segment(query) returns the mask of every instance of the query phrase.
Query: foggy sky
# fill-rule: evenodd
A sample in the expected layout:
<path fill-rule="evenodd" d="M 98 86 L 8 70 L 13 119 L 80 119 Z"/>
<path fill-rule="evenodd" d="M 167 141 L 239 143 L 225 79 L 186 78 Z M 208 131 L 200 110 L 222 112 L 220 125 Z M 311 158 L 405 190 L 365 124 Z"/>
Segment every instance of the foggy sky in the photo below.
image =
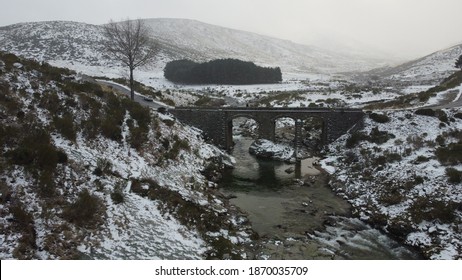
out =
<path fill-rule="evenodd" d="M 347 46 L 385 52 L 407 58 L 415 58 L 462 42 L 462 0 L 73 0 L 0 0 L 0 26 L 23 22 L 53 20 L 67 20 L 98 24 L 106 23 L 111 19 L 115 20 L 145 18 L 183 18 L 194 19 L 208 23 L 267 35 L 300 43 L 332 46 L 338 43 Z"/>

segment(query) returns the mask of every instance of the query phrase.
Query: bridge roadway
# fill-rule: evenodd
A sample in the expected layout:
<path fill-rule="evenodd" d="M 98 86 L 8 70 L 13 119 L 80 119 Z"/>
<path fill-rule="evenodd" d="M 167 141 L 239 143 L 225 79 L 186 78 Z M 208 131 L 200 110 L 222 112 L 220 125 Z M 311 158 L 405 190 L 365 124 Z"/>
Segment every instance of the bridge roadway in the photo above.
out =
<path fill-rule="evenodd" d="M 233 119 L 240 117 L 244 117 L 252 119 L 256 121 L 258 125 L 258 137 L 274 141 L 275 139 L 275 123 L 278 118 L 292 118 L 295 122 L 295 139 L 294 144 L 296 149 L 300 145 L 302 138 L 301 132 L 302 130 L 303 120 L 310 118 L 317 118 L 322 120 L 323 125 L 321 139 L 323 145 L 331 143 L 351 129 L 355 129 L 361 126 L 364 115 L 363 111 L 359 109 L 337 108 L 286 108 L 244 107 L 178 107 L 167 110 L 185 123 L 199 128 L 203 130 L 207 137 L 211 138 L 216 145 L 228 150 L 232 148 L 233 144 L 232 133 Z"/>

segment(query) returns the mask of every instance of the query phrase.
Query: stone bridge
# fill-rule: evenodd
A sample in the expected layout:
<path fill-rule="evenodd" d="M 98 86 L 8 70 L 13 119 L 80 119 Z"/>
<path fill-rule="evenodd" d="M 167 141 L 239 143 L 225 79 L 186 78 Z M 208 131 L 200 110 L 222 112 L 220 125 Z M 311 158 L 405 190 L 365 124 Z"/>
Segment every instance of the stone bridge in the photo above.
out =
<path fill-rule="evenodd" d="M 242 107 L 225 107 L 213 108 L 209 107 L 205 108 L 195 107 L 177 107 L 168 111 L 185 123 L 199 128 L 204 131 L 207 137 L 211 138 L 215 144 L 225 149 L 230 150 L 233 145 L 233 136 L 232 131 L 234 118 L 243 117 L 255 120 L 258 124 L 258 137 L 274 141 L 275 139 L 275 123 L 278 118 L 291 118 L 295 120 L 295 145 L 296 149 L 300 145 L 302 136 L 301 134 L 303 121 L 308 118 L 316 118 L 321 119 L 323 124 L 321 140 L 323 145 L 331 143 L 352 128 L 362 124 L 364 114 L 362 110 L 357 109 L 327 108 L 322 109 L 318 108 L 314 109 L 308 108 L 266 108 L 260 107 L 256 108 Z"/>

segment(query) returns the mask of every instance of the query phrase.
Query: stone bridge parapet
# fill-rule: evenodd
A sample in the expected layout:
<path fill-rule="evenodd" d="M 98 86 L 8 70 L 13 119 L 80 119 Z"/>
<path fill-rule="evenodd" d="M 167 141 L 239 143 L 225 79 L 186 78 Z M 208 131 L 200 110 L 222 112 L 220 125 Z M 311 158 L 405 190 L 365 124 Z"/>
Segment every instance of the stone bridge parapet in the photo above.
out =
<path fill-rule="evenodd" d="M 254 120 L 259 124 L 258 137 L 274 141 L 275 137 L 275 123 L 278 118 L 291 118 L 295 120 L 296 128 L 295 131 L 302 131 L 296 127 L 302 125 L 300 120 L 304 120 L 308 118 L 317 118 L 322 119 L 323 124 L 321 140 L 322 144 L 326 145 L 334 141 L 342 135 L 346 133 L 351 129 L 362 125 L 364 114 L 362 110 L 358 109 L 334 108 L 270 108 L 260 107 L 256 108 L 242 107 L 178 107 L 169 110 L 176 118 L 185 123 L 199 128 L 204 131 L 207 137 L 211 138 L 215 144 L 227 150 L 231 149 L 233 145 L 232 132 L 232 120 L 239 117 L 246 117 Z M 301 136 L 296 133 L 294 142 L 298 144 Z"/>

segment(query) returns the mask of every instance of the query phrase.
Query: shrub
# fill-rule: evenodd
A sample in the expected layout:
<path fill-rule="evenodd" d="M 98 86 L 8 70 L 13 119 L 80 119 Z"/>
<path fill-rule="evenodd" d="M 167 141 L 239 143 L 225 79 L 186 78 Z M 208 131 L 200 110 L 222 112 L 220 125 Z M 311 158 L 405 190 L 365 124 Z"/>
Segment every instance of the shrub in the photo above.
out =
<path fill-rule="evenodd" d="M 4 204 L 5 203 L 9 201 L 10 201 L 11 197 L 11 193 L 10 189 L 6 183 L 2 181 L 0 181 L 0 203 Z"/>
<path fill-rule="evenodd" d="M 124 202 L 124 197 L 122 192 L 118 191 L 114 191 L 111 193 L 111 197 L 112 201 L 116 204 L 119 204 Z"/>
<path fill-rule="evenodd" d="M 189 151 L 190 149 L 189 142 L 185 139 L 179 139 L 177 135 L 175 135 L 173 141 L 174 139 L 174 142 L 172 146 L 166 155 L 166 158 L 169 159 L 176 159 L 180 151 L 183 150 Z"/>
<path fill-rule="evenodd" d="M 58 132 L 64 136 L 66 138 L 71 141 L 75 141 L 76 139 L 76 133 L 74 125 L 74 119 L 72 115 L 68 113 L 67 113 L 60 117 L 54 117 L 53 120 L 54 125 Z"/>
<path fill-rule="evenodd" d="M 62 111 L 63 111 L 63 107 L 61 106 L 61 102 L 56 92 L 45 92 L 41 97 L 39 103 L 40 107 L 49 111 L 51 115 L 56 115 Z"/>
<path fill-rule="evenodd" d="M 436 155 L 438 159 L 442 164 L 447 165 L 453 165 L 457 164 L 462 163 L 462 143 L 453 143 L 451 144 L 450 144 L 446 147 L 441 147 L 436 150 Z"/>
<path fill-rule="evenodd" d="M 446 174 L 448 177 L 448 181 L 449 183 L 458 184 L 462 182 L 462 171 L 460 171 L 454 168 L 447 168 L 446 170 Z"/>
<path fill-rule="evenodd" d="M 130 136 L 128 140 L 131 146 L 132 147 L 138 150 L 142 147 L 143 144 L 147 142 L 148 139 L 147 132 L 143 129 L 139 127 L 131 127 L 130 130 Z"/>
<path fill-rule="evenodd" d="M 168 210 L 172 211 L 176 217 L 177 216 L 181 223 L 189 227 L 197 227 L 201 233 L 205 233 L 209 231 L 219 231 L 220 227 L 219 225 L 222 219 L 214 214 L 212 211 L 208 211 L 204 208 L 192 201 L 186 200 L 177 192 L 161 186 L 153 180 L 143 180 L 140 183 L 149 185 L 148 196 L 151 200 L 160 200 Z"/>
<path fill-rule="evenodd" d="M 222 179 L 223 169 L 224 166 L 221 162 L 221 158 L 217 157 L 213 157 L 211 160 L 205 167 L 201 172 L 209 181 L 216 182 L 220 181 Z"/>
<path fill-rule="evenodd" d="M 74 203 L 70 204 L 64 209 L 63 213 L 63 217 L 68 221 L 80 227 L 93 227 L 97 225 L 102 222 L 102 217 L 104 209 L 104 205 L 102 201 L 97 197 L 89 193 L 87 189 L 85 189 L 79 193 L 77 199 Z"/>
<path fill-rule="evenodd" d="M 108 174 L 112 172 L 112 164 L 110 160 L 102 158 L 98 158 L 96 164 L 97 165 L 93 173 L 93 174 L 97 176 L 101 176 L 105 174 Z"/>
<path fill-rule="evenodd" d="M 102 105 L 94 98 L 86 94 L 80 93 L 82 94 L 78 94 L 78 99 L 79 97 L 80 104 L 83 110 L 88 111 L 98 111 L 101 109 Z"/>
<path fill-rule="evenodd" d="M 34 128 L 20 142 L 17 147 L 7 152 L 6 155 L 13 164 L 22 165 L 39 170 L 54 170 L 58 162 L 58 152 L 51 142 L 48 132 L 41 128 Z"/>
<path fill-rule="evenodd" d="M 222 106 L 226 104 L 224 99 L 215 98 L 211 98 L 207 96 L 201 96 L 194 104 L 195 106 L 204 107 L 217 107 Z"/>
<path fill-rule="evenodd" d="M 54 179 L 54 174 L 53 172 L 49 170 L 45 170 L 40 174 L 39 178 L 38 187 L 38 194 L 44 198 L 53 198 L 56 194 L 56 185 Z"/>
<path fill-rule="evenodd" d="M 19 147 L 6 153 L 6 156 L 10 158 L 11 162 L 12 163 L 18 165 L 31 165 L 34 161 L 34 157 L 33 152 L 30 148 L 22 146 Z"/>
<path fill-rule="evenodd" d="M 151 122 L 151 116 L 149 108 L 141 106 L 140 104 L 129 99 L 125 98 L 124 98 L 122 102 L 122 105 L 129 111 L 130 115 L 133 119 L 137 121 L 138 126 L 144 130 L 148 130 L 148 127 Z"/>
<path fill-rule="evenodd" d="M 165 138 L 161 139 L 161 141 L 162 147 L 166 150 L 168 150 L 170 146 L 170 142 L 168 138 Z"/>
<path fill-rule="evenodd" d="M 12 68 L 13 64 L 20 61 L 19 57 L 16 56 L 16 55 L 9 53 L 1 53 L 1 59 L 5 64 L 7 70 Z"/>
<path fill-rule="evenodd" d="M 439 120 L 444 123 L 449 123 L 449 119 L 447 115 L 444 111 L 440 110 L 437 110 L 436 112 Z"/>
<path fill-rule="evenodd" d="M 438 135 L 436 138 L 436 140 L 435 140 L 438 145 L 443 146 L 444 146 L 446 142 L 446 138 L 442 135 Z"/>
<path fill-rule="evenodd" d="M 35 230 L 33 217 L 30 213 L 25 210 L 23 205 L 19 202 L 16 202 L 9 207 L 9 211 L 13 216 L 13 224 L 17 231 L 21 233 L 17 247 L 13 251 L 13 257 L 17 259 L 31 259 L 35 257 L 34 253 L 37 247 L 36 240 L 37 234 Z"/>
<path fill-rule="evenodd" d="M 370 116 L 370 118 L 376 122 L 381 123 L 386 123 L 390 121 L 390 119 L 387 115 L 383 114 L 372 113 L 368 116 Z"/>
<path fill-rule="evenodd" d="M 204 106 L 208 105 L 211 101 L 212 99 L 210 97 L 206 96 L 202 96 L 196 101 L 195 101 L 194 105 L 197 106 Z"/>
<path fill-rule="evenodd" d="M 438 109 L 439 110 L 435 110 L 428 108 L 422 108 L 424 109 L 419 109 L 415 111 L 415 114 L 420 115 L 433 117 L 437 117 L 441 122 L 448 123 L 449 121 L 449 119 L 446 113 L 442 110 Z"/>
<path fill-rule="evenodd" d="M 387 231 L 391 233 L 394 236 L 404 241 L 408 235 L 410 233 L 414 231 L 413 226 L 412 228 L 412 223 L 410 223 L 407 217 L 403 214 L 402 214 L 390 219 L 386 219 L 387 221 Z"/>
<path fill-rule="evenodd" d="M 101 124 L 101 131 L 102 135 L 106 137 L 115 141 L 122 141 L 122 134 L 121 126 L 123 122 L 125 115 L 126 111 L 123 107 L 119 99 L 113 94 L 108 94 L 106 102 L 105 115 L 103 120 Z"/>
<path fill-rule="evenodd" d="M 20 108 L 20 104 L 17 99 L 13 97 L 14 96 L 10 94 L 9 84 L 6 84 L 8 83 L 2 81 L 1 83 L 0 81 L 0 92 L 3 94 L 0 94 L 0 105 L 6 109 L 6 112 L 11 115 L 17 112 Z"/>
<path fill-rule="evenodd" d="M 2 123 L 0 123 L 0 151 L 4 145 L 13 145 L 19 139 L 21 134 L 22 134 L 19 128 L 14 126 L 9 126 L 5 125 Z"/>
<path fill-rule="evenodd" d="M 88 119 L 84 121 L 81 122 L 81 125 L 84 136 L 88 138 L 89 139 L 95 139 L 100 131 L 101 127 L 101 120 L 99 117 L 99 111 L 97 110 L 90 110 L 90 115 Z"/>
<path fill-rule="evenodd" d="M 120 181 L 116 183 L 111 194 L 111 198 L 114 203 L 117 204 L 123 203 L 125 200 L 124 192 L 123 191 L 123 187 L 124 185 L 122 181 Z"/>
<path fill-rule="evenodd" d="M 386 153 L 385 155 L 388 162 L 394 162 L 399 161 L 403 158 L 402 157 L 400 154 L 396 153 Z"/>
<path fill-rule="evenodd" d="M 93 172 L 93 174 L 99 177 L 103 176 L 104 172 L 103 174 L 103 171 L 98 167 L 97 166 Z"/>
<path fill-rule="evenodd" d="M 399 187 L 394 186 L 385 189 L 380 193 L 379 197 L 379 201 L 384 204 L 388 206 L 397 204 L 401 203 L 404 199 L 405 197 L 404 195 L 401 191 Z"/>
<path fill-rule="evenodd" d="M 101 124 L 101 132 L 103 136 L 110 139 L 118 142 L 122 140 L 122 130 L 120 124 L 118 120 L 110 116 L 106 116 L 106 117 Z"/>
<path fill-rule="evenodd" d="M 143 197 L 145 197 L 148 195 L 149 191 L 149 189 L 143 187 L 143 183 L 142 185 L 141 181 L 132 179 L 131 181 L 131 185 L 130 190 L 135 193 Z M 154 185 L 157 186 L 157 184 Z"/>
<path fill-rule="evenodd" d="M 23 205 L 19 202 L 12 204 L 9 209 L 10 212 L 13 216 L 15 223 L 16 223 L 20 225 L 25 226 L 33 223 L 33 219 L 32 215 L 25 210 Z"/>
<path fill-rule="evenodd" d="M 67 154 L 63 151 L 61 150 L 57 150 L 57 153 L 58 163 L 64 164 L 67 163 L 68 159 L 68 158 Z"/>
<path fill-rule="evenodd" d="M 355 132 L 349 136 L 346 142 L 346 147 L 348 148 L 352 148 L 354 147 L 360 142 L 368 139 L 367 135 L 362 132 L 358 131 Z"/>
<path fill-rule="evenodd" d="M 450 223 L 454 221 L 455 217 L 455 211 L 460 205 L 452 201 L 446 201 L 438 200 L 432 197 L 418 197 L 412 204 L 409 208 L 409 212 L 414 222 L 418 224 L 425 220 L 425 221 L 429 221 L 438 220 L 443 223 Z"/>
<path fill-rule="evenodd" d="M 384 167 L 387 163 L 387 158 L 384 156 L 380 156 L 376 158 L 374 158 L 373 163 L 374 166 L 378 167 L 379 170 L 383 170 Z"/>
<path fill-rule="evenodd" d="M 417 164 L 424 163 L 424 162 L 428 162 L 430 159 L 425 156 L 421 156 L 423 155 L 419 156 L 418 156 L 414 162 Z"/>
<path fill-rule="evenodd" d="M 83 82 L 74 82 L 68 81 L 62 86 L 63 92 L 67 95 L 75 94 L 80 92 L 91 93 L 101 97 L 105 94 L 99 84 L 85 81 Z"/>
<path fill-rule="evenodd" d="M 424 139 L 419 135 L 411 135 L 406 138 L 407 142 L 412 145 L 414 149 L 419 149 L 423 147 L 424 145 Z"/>
<path fill-rule="evenodd" d="M 432 109 L 426 108 L 422 108 L 424 109 L 419 109 L 415 111 L 415 114 L 420 115 L 426 116 L 430 116 L 434 117 L 435 115 L 435 111 Z"/>
<path fill-rule="evenodd" d="M 344 161 L 346 164 L 350 164 L 358 162 L 358 155 L 355 153 L 351 151 L 346 151 L 344 155 Z"/>
<path fill-rule="evenodd" d="M 387 142 L 390 138 L 391 139 L 396 137 L 392 134 L 390 134 L 385 131 L 381 131 L 377 128 L 379 127 L 374 127 L 371 131 L 367 140 L 372 143 L 378 144 L 382 144 Z"/>

